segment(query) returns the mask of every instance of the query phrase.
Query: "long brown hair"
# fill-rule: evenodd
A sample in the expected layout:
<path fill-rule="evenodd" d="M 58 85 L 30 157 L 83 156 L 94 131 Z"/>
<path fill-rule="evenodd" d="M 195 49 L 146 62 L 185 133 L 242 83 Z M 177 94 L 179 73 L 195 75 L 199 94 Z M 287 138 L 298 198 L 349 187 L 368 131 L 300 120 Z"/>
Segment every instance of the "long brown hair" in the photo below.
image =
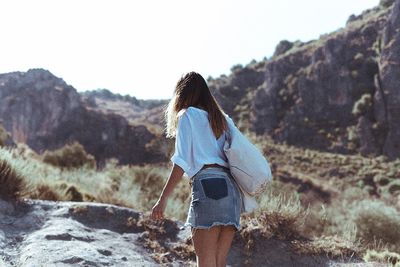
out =
<path fill-rule="evenodd" d="M 178 121 L 177 115 L 180 110 L 188 108 L 190 106 L 200 108 L 208 112 L 208 118 L 211 127 L 216 138 L 219 138 L 225 129 L 227 129 L 227 124 L 223 110 L 211 93 L 207 84 L 203 77 L 199 73 L 193 72 L 189 72 L 180 78 L 176 85 L 173 96 L 164 111 L 164 117 L 166 121 L 166 138 L 172 138 L 176 136 L 176 129 Z"/>

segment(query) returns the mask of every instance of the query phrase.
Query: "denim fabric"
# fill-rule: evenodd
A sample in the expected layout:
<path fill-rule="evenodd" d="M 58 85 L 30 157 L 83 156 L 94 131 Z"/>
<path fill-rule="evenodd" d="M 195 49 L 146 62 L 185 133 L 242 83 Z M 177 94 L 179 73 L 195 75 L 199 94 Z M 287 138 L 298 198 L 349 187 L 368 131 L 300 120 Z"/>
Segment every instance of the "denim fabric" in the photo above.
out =
<path fill-rule="evenodd" d="M 207 229 L 215 225 L 234 225 L 239 231 L 240 225 L 240 216 L 242 208 L 242 201 L 240 191 L 229 170 L 218 167 L 210 167 L 201 170 L 192 177 L 191 182 L 191 201 L 186 221 L 184 226 L 190 226 L 194 228 Z"/>

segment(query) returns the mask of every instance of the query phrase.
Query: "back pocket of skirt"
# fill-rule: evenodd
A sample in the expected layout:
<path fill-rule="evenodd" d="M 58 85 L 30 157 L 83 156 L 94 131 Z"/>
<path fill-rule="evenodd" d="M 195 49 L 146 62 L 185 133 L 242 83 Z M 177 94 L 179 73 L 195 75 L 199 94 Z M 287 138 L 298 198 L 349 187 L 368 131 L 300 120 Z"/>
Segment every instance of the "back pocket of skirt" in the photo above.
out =
<path fill-rule="evenodd" d="M 227 181 L 223 178 L 205 178 L 207 179 L 203 179 L 200 181 L 202 185 L 205 196 L 209 198 L 217 200 L 227 196 L 228 194 Z"/>

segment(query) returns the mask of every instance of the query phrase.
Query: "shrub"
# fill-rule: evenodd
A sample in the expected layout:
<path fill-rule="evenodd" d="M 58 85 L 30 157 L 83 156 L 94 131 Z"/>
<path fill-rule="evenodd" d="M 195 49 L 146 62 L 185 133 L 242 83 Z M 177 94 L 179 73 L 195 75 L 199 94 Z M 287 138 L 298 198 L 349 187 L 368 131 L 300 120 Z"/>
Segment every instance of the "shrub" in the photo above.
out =
<path fill-rule="evenodd" d="M 279 42 L 276 47 L 273 56 L 275 57 L 281 55 L 285 53 L 293 47 L 293 43 L 289 41 L 285 40 L 283 40 Z"/>
<path fill-rule="evenodd" d="M 26 188 L 26 184 L 23 176 L 16 170 L 14 168 L 6 159 L 0 157 L 0 198 L 7 200 L 17 200 L 22 194 Z"/>
<path fill-rule="evenodd" d="M 358 139 L 358 137 L 356 131 L 356 127 L 354 126 L 349 126 L 347 129 L 348 140 L 350 141 L 354 141 Z"/>
<path fill-rule="evenodd" d="M 288 196 L 284 191 L 278 192 L 274 190 L 272 184 L 260 198 L 259 203 L 259 209 L 251 216 L 255 216 L 258 225 L 262 226 L 264 234 L 267 237 L 275 236 L 279 239 L 289 240 L 297 237 L 301 235 L 301 229 L 303 226 L 306 218 L 309 214 L 309 209 L 304 209 L 299 200 L 299 195 L 292 195 Z"/>
<path fill-rule="evenodd" d="M 386 8 L 391 6 L 394 2 L 394 0 L 380 0 L 380 1 L 379 5 L 384 7 Z"/>
<path fill-rule="evenodd" d="M 116 196 L 112 190 L 107 188 L 104 188 L 100 189 L 96 197 L 96 202 L 103 203 L 111 204 L 123 207 L 137 208 L 136 206 L 131 204 L 117 196 Z"/>
<path fill-rule="evenodd" d="M 57 201 L 61 200 L 61 197 L 60 196 L 54 189 L 47 185 L 43 184 L 38 184 L 40 185 L 36 185 L 35 188 L 32 193 L 29 194 L 29 197 L 33 199 L 49 200 L 53 201 Z"/>
<path fill-rule="evenodd" d="M 82 193 L 74 186 L 72 185 L 66 190 L 65 194 L 69 202 L 70 201 L 74 201 L 81 202 L 83 201 L 83 197 Z"/>
<path fill-rule="evenodd" d="M 367 93 L 368 94 L 363 94 L 359 100 L 355 102 L 352 112 L 353 115 L 358 116 L 362 115 L 368 111 L 372 106 L 372 98 L 371 94 Z"/>
<path fill-rule="evenodd" d="M 134 171 L 134 175 L 133 179 L 135 183 L 140 185 L 141 190 L 145 192 L 148 198 L 155 198 L 159 195 L 161 191 L 160 189 L 162 189 L 165 182 L 165 180 L 161 173 L 159 173 L 157 169 L 154 169 L 150 167 L 144 166 L 146 167 L 139 168 L 135 170 Z"/>
<path fill-rule="evenodd" d="M 1 120 L 0 122 L 0 147 L 3 146 L 5 146 L 7 139 L 11 138 L 10 137 L 10 135 L 2 125 Z"/>
<path fill-rule="evenodd" d="M 36 159 L 40 160 L 40 156 L 26 144 L 24 143 L 16 143 L 16 145 L 12 150 L 12 154 L 14 158 L 18 158 L 22 160 Z"/>
<path fill-rule="evenodd" d="M 400 181 L 398 180 L 393 180 L 388 186 L 388 191 L 392 194 L 398 193 L 400 190 Z"/>
<path fill-rule="evenodd" d="M 95 196 L 91 195 L 93 194 L 85 193 L 83 197 L 83 201 L 88 202 L 97 202 Z"/>
<path fill-rule="evenodd" d="M 359 52 L 360 53 L 358 53 L 354 56 L 354 60 L 359 61 L 363 60 L 364 59 L 364 55 L 363 54 Z"/>
<path fill-rule="evenodd" d="M 391 180 L 387 178 L 384 174 L 380 173 L 376 174 L 373 178 L 373 181 L 381 186 L 383 186 L 387 185 L 390 181 Z"/>
<path fill-rule="evenodd" d="M 243 65 L 241 64 L 237 64 L 233 66 L 232 66 L 230 70 L 234 73 L 243 69 Z"/>
<path fill-rule="evenodd" d="M 380 262 L 392 264 L 394 266 L 400 266 L 400 254 L 386 250 L 382 251 L 371 250 L 367 250 L 367 251 L 363 257 L 363 259 L 367 262 Z"/>
<path fill-rule="evenodd" d="M 94 157 L 86 152 L 83 146 L 77 142 L 73 142 L 75 143 L 65 145 L 65 146 L 57 150 L 53 151 L 46 151 L 43 155 L 43 161 L 46 163 L 63 168 L 76 168 L 84 166 L 89 166 L 87 167 L 93 168 L 97 165 Z"/>
<path fill-rule="evenodd" d="M 353 219 L 357 226 L 357 236 L 368 243 L 373 243 L 380 240 L 390 246 L 395 247 L 400 245 L 400 213 L 393 207 L 388 206 L 384 203 L 380 201 L 368 200 L 364 200 L 358 203 L 354 203 L 353 214 Z"/>

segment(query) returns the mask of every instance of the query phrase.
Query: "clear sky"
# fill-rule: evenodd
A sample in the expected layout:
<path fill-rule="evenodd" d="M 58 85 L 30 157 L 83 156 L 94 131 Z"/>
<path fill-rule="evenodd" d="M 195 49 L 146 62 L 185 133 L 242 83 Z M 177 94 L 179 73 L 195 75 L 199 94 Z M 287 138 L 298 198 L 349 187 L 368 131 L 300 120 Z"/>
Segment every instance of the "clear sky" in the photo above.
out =
<path fill-rule="evenodd" d="M 229 74 L 231 67 L 236 64 L 247 64 L 253 59 L 258 60 L 271 56 L 278 42 L 282 39 L 307 41 L 318 38 L 321 34 L 328 33 L 345 26 L 346 21 L 351 14 L 359 14 L 364 10 L 376 6 L 380 0 L 209 0 L 196 1 L 190 0 L 49 0 L 0 0 L 0 73 L 15 71 L 25 71 L 31 68 L 45 68 L 80 91 L 102 88 L 106 88 L 116 93 L 127 94 L 143 99 L 166 99 L 171 97 L 176 82 L 183 73 L 194 70 L 202 74 L 204 78 Z"/>

